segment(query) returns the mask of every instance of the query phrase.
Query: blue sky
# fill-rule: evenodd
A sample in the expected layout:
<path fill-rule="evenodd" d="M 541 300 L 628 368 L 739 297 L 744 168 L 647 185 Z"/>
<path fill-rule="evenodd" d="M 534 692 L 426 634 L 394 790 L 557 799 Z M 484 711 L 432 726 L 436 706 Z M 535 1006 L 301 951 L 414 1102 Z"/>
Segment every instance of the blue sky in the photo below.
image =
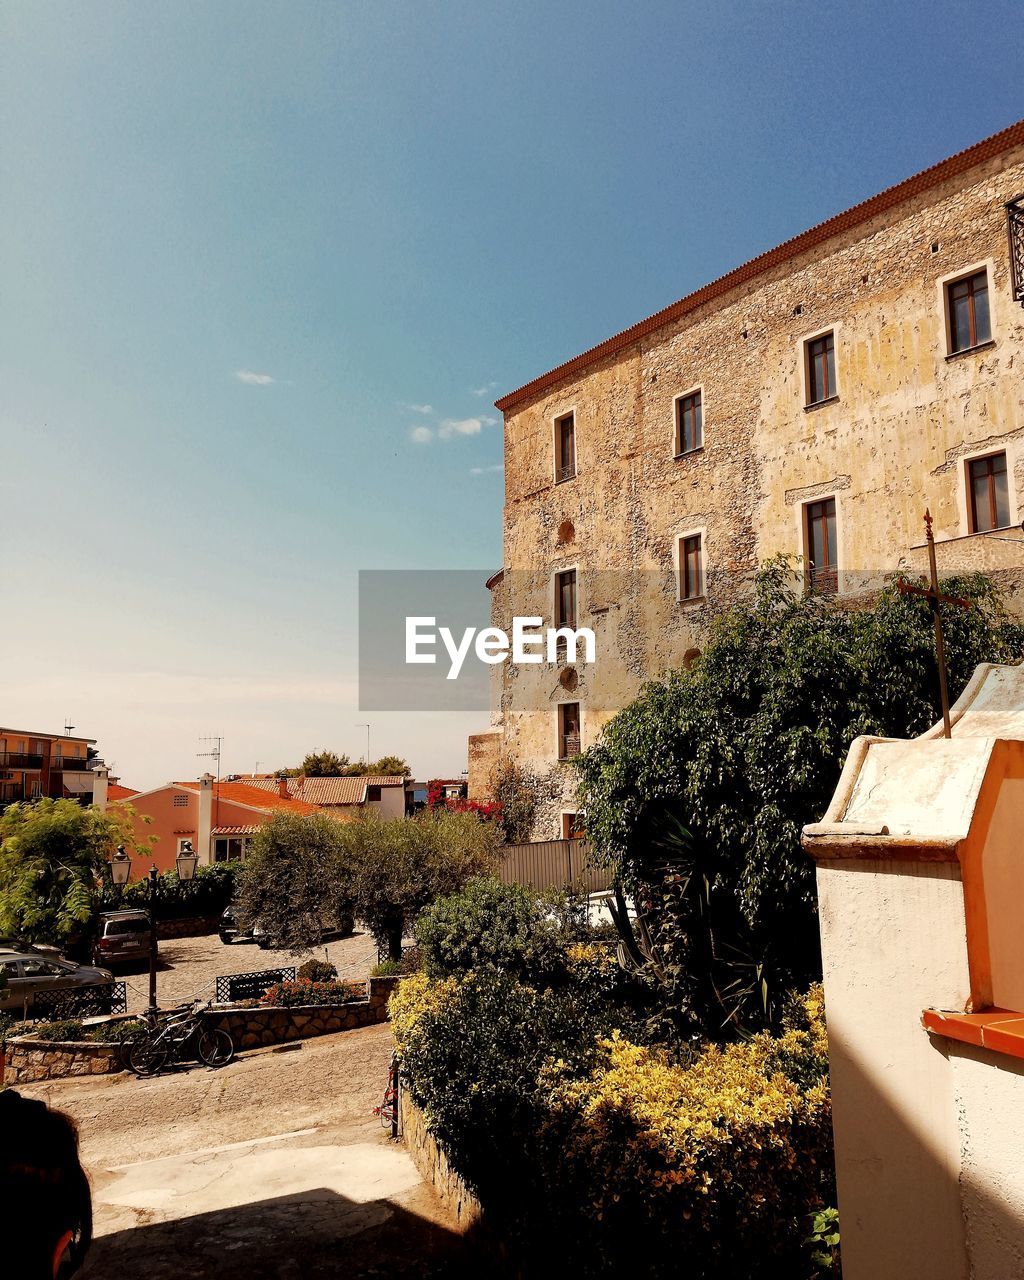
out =
<path fill-rule="evenodd" d="M 497 568 L 501 554 L 501 431 L 491 400 L 764 249 L 1019 118 L 1020 4 L 635 3 L 235 3 L 20 3 L 0 13 L 0 512 L 4 564 L 0 723 L 59 729 L 68 713 L 134 786 L 195 774 L 199 734 L 224 733 L 226 771 L 278 766 L 322 745 L 360 755 L 366 737 L 356 699 L 355 575 L 358 568 Z M 370 751 L 406 754 L 420 774 L 455 773 L 465 765 L 465 736 L 483 717 L 374 715 Z"/>

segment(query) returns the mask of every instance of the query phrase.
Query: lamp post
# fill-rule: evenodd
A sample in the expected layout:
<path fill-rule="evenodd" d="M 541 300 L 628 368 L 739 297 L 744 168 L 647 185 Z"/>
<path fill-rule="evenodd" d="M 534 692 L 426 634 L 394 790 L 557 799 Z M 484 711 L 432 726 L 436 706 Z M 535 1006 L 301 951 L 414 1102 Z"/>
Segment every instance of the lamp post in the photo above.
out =
<path fill-rule="evenodd" d="M 148 908 L 150 937 L 149 958 L 149 993 L 148 1006 L 150 1011 L 156 1011 L 156 977 L 158 952 L 157 939 L 157 924 L 155 914 L 155 903 L 156 883 L 160 875 L 154 863 L 148 871 Z M 176 861 L 176 870 L 181 881 L 188 882 L 194 880 L 198 859 L 190 840 L 183 840 Z M 114 884 L 122 888 L 129 880 L 132 862 L 123 845 L 118 847 L 110 862 L 111 877 Z"/>

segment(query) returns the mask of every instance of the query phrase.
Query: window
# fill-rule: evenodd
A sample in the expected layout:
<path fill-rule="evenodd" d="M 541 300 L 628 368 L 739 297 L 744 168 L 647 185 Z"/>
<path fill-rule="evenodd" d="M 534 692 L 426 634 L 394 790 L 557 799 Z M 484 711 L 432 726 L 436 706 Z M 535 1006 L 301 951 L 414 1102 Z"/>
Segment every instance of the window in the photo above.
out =
<path fill-rule="evenodd" d="M 834 334 L 830 332 L 806 343 L 807 381 L 807 404 L 812 406 L 837 396 L 835 369 Z"/>
<path fill-rule="evenodd" d="M 380 802 L 382 789 L 380 785 L 367 785 L 367 802 Z"/>
<path fill-rule="evenodd" d="M 214 861 L 220 863 L 244 860 L 250 842 L 248 837 L 217 837 L 214 843 Z"/>
<path fill-rule="evenodd" d="M 562 813 L 562 839 L 581 839 L 585 837 L 581 816 L 573 812 Z"/>
<path fill-rule="evenodd" d="M 837 589 L 837 557 L 836 506 L 834 497 L 809 504 L 805 507 L 805 532 L 808 588 L 815 591 L 835 593 Z"/>
<path fill-rule="evenodd" d="M 681 538 L 679 544 L 679 565 L 680 583 L 679 588 L 681 601 L 699 599 L 703 594 L 702 534 L 695 534 Z"/>
<path fill-rule="evenodd" d="M 576 569 L 559 572 L 555 576 L 555 625 L 560 628 L 564 627 L 575 628 L 577 616 L 576 607 Z"/>
<path fill-rule="evenodd" d="M 574 414 L 570 413 L 557 420 L 555 426 L 555 442 L 556 452 L 555 475 L 556 483 L 574 478 L 576 473 Z"/>
<path fill-rule="evenodd" d="M 947 285 L 947 303 L 950 353 L 956 353 L 989 342 L 991 338 L 988 293 L 987 272 L 983 270 L 972 275 Z"/>
<path fill-rule="evenodd" d="M 172 807 L 181 808 L 187 807 L 188 803 L 188 796 L 182 793 L 175 793 L 172 802 Z"/>
<path fill-rule="evenodd" d="M 702 394 L 700 390 L 681 397 L 676 402 L 676 452 L 677 456 L 702 448 Z"/>
<path fill-rule="evenodd" d="M 1010 526 L 1010 521 L 1007 464 L 1005 451 L 985 457 L 970 460 L 967 465 L 971 532 L 977 533 Z"/>
<path fill-rule="evenodd" d="M 570 759 L 580 754 L 581 747 L 580 726 L 580 707 L 578 703 L 563 703 L 557 708 L 558 720 L 558 756 L 560 760 Z"/>

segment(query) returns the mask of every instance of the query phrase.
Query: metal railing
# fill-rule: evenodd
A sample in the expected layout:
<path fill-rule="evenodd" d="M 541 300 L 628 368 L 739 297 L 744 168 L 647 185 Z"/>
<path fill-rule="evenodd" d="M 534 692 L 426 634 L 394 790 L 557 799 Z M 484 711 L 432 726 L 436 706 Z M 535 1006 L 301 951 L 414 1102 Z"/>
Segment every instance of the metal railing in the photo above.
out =
<path fill-rule="evenodd" d="M 0 767 L 26 769 L 41 769 L 44 757 L 40 754 L 20 752 L 0 751 Z"/>
<path fill-rule="evenodd" d="M 271 987 L 281 982 L 296 980 L 296 971 L 294 967 L 279 968 L 218 976 L 216 980 L 216 999 L 219 1004 L 238 1000 L 259 998 Z"/>
<path fill-rule="evenodd" d="M 1024 305 L 1024 193 L 1007 204 L 1008 233 L 1011 271 L 1011 287 L 1014 300 Z"/>
<path fill-rule="evenodd" d="M 57 771 L 91 772 L 93 763 L 84 757 L 57 757 L 51 763 L 51 769 Z"/>
<path fill-rule="evenodd" d="M 581 742 L 579 734 L 567 734 L 561 736 L 560 743 L 560 753 L 559 758 L 563 760 L 571 759 L 579 755 L 581 750 Z"/>
<path fill-rule="evenodd" d="M 536 889 L 559 888 L 581 883 L 587 892 L 598 892 L 611 887 L 611 869 L 596 864 L 588 842 L 583 839 L 563 839 L 506 846 L 498 874 L 500 879 L 505 882 L 532 886 Z"/>
<path fill-rule="evenodd" d="M 120 982 L 111 984 L 99 984 L 46 991 L 38 991 L 33 994 L 26 1017 L 34 1020 L 75 1019 L 127 1013 L 126 983 Z"/>
<path fill-rule="evenodd" d="M 574 462 L 556 468 L 556 482 L 561 482 L 575 478 L 576 474 L 576 467 Z"/>

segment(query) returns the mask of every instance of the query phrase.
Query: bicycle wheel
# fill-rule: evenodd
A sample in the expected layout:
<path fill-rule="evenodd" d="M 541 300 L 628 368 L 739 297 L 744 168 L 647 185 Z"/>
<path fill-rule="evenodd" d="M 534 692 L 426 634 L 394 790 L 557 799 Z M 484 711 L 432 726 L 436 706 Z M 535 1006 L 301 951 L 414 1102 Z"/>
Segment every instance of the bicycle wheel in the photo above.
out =
<path fill-rule="evenodd" d="M 168 1056 L 167 1048 L 155 1040 L 147 1030 L 136 1033 L 126 1039 L 125 1043 L 127 1051 L 126 1055 L 128 1068 L 139 1077 L 146 1077 L 154 1075 L 164 1066 Z"/>
<path fill-rule="evenodd" d="M 209 1067 L 219 1067 L 227 1065 L 233 1060 L 235 1049 L 233 1041 L 229 1033 L 220 1028 L 204 1028 L 199 1035 L 197 1043 L 197 1053 L 200 1060 Z"/>

